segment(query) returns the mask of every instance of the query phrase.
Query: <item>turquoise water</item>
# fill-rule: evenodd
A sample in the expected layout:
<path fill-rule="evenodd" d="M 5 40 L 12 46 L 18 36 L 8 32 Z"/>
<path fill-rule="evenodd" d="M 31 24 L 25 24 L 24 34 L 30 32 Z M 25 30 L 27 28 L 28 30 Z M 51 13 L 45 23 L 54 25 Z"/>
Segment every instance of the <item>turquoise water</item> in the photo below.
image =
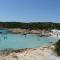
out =
<path fill-rule="evenodd" d="M 0 50 L 2 50 L 8 48 L 16 49 L 27 48 L 35 48 L 45 45 L 50 44 L 50 42 L 54 42 L 53 43 L 57 41 L 57 38 L 49 37 L 40 37 L 36 35 L 32 34 L 28 34 L 25 36 L 26 35 L 16 34 L 0 34 Z"/>

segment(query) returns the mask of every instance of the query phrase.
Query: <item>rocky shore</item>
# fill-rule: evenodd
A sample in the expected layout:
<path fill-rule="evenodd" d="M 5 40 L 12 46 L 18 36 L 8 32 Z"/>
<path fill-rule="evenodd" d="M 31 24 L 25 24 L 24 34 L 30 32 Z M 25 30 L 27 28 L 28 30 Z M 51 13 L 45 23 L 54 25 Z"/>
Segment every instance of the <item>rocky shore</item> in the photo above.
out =
<path fill-rule="evenodd" d="M 22 52 L 13 52 L 7 55 L 0 55 L 0 60 L 60 60 L 60 57 L 57 57 L 55 53 L 53 52 L 54 48 L 54 46 L 47 46 L 43 47 L 31 49 L 28 49 Z"/>
<path fill-rule="evenodd" d="M 21 34 L 25 35 L 30 34 L 35 34 L 41 37 L 44 36 L 49 37 L 47 36 L 51 36 L 51 32 L 47 30 L 39 30 L 41 29 L 36 30 L 32 30 L 24 29 L 17 28 L 15 29 L 9 29 L 7 30 L 11 32 L 9 33 L 17 34 Z"/>

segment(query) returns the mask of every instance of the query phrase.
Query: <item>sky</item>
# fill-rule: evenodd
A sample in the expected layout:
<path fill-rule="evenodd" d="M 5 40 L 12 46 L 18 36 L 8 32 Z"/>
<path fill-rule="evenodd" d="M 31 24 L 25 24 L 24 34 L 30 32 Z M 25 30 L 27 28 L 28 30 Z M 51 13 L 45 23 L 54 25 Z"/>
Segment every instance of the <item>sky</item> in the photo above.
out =
<path fill-rule="evenodd" d="M 12 21 L 13 22 L 60 22 L 60 0 L 0 0 L 0 21 L 4 22 L 8 21 L 7 22 L 11 21 L 10 22 Z"/>

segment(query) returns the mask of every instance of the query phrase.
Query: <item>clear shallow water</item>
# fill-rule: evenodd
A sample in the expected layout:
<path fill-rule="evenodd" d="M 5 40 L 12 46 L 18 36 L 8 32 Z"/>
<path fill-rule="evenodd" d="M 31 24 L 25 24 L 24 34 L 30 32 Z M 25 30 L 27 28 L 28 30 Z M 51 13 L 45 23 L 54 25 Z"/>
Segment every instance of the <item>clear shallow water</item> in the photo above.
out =
<path fill-rule="evenodd" d="M 16 49 L 27 48 L 34 48 L 39 47 L 45 45 L 50 44 L 50 42 L 54 42 L 53 43 L 57 41 L 57 38 L 51 37 L 40 37 L 36 35 L 31 34 L 27 34 L 25 37 L 25 35 L 17 34 L 0 34 L 0 50 L 2 50 L 8 48 Z"/>

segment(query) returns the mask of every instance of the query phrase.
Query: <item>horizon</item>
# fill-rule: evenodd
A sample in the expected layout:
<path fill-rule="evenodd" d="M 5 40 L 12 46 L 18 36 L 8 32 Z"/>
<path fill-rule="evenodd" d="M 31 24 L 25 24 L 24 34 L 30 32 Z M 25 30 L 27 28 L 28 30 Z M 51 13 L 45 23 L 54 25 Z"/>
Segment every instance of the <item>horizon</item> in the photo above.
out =
<path fill-rule="evenodd" d="M 8 0 L 10 1 L 6 0 L 0 0 L 0 21 L 3 22 L 51 22 L 60 23 L 60 7 L 59 9 L 60 5 L 60 1 L 58 0 L 48 0 L 50 1 L 46 0 Z"/>
<path fill-rule="evenodd" d="M 13 21 L 0 21 L 0 22 L 5 23 L 5 22 L 10 23 L 8 22 L 20 23 L 60 23 L 60 22 L 45 22 L 47 21 L 43 22 L 34 22 L 36 21 L 32 22 L 25 22 Z"/>

